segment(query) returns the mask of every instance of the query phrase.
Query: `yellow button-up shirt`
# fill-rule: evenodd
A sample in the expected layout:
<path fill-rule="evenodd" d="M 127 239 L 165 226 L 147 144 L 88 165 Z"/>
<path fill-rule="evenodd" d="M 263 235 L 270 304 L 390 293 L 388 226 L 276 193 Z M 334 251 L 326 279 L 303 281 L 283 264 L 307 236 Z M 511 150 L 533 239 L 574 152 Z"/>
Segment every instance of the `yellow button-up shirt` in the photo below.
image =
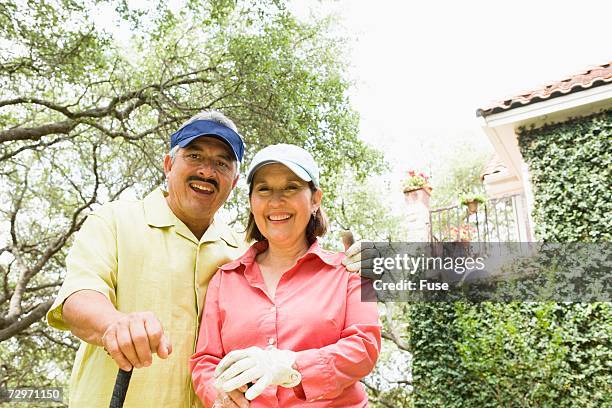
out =
<path fill-rule="evenodd" d="M 151 311 L 157 316 L 173 346 L 173 353 L 165 361 L 154 356 L 151 367 L 134 370 L 125 403 L 125 407 L 186 407 L 201 406 L 192 388 L 188 362 L 195 349 L 199 323 L 203 308 L 205 295 L 209 281 L 219 266 L 243 254 L 247 249 L 244 238 L 219 221 L 214 221 L 199 241 L 187 227 L 172 212 L 166 202 L 163 191 L 158 189 L 149 194 L 144 200 L 130 202 L 120 201 L 108 203 L 88 217 L 78 234 L 67 258 L 67 275 L 56 300 L 47 315 L 49 325 L 64 330 L 68 328 L 62 317 L 62 303 L 74 292 L 85 289 L 95 290 L 107 296 L 118 310 L 124 312 Z M 70 407 L 108 407 L 118 367 L 101 347 L 82 342 L 77 353 L 70 382 Z"/>

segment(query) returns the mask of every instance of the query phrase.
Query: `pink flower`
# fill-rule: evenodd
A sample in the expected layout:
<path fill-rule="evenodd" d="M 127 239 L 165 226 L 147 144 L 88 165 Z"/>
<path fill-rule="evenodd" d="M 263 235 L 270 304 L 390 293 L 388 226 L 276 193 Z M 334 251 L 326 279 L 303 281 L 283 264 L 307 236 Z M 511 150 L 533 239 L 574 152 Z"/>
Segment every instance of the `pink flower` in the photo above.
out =
<path fill-rule="evenodd" d="M 404 189 L 411 190 L 421 189 L 422 188 L 431 191 L 431 187 L 429 184 L 429 177 L 422 172 L 418 172 L 414 169 L 408 171 L 408 176 L 403 183 Z"/>

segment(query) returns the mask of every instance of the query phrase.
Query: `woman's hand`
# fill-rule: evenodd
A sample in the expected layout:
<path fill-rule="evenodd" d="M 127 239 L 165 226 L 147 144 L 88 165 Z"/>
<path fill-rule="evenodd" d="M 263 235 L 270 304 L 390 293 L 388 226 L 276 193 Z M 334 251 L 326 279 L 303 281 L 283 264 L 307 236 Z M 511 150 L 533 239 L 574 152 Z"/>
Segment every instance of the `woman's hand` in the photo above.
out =
<path fill-rule="evenodd" d="M 296 353 L 289 350 L 281 350 L 271 347 L 264 349 L 254 346 L 246 349 L 234 350 L 227 354 L 218 364 L 214 375 L 216 379 L 217 388 L 228 392 L 236 388 L 240 389 L 251 381 L 256 383 L 248 389 L 245 395 L 246 399 L 252 400 L 261 394 L 268 385 L 279 385 L 286 388 L 293 388 L 301 382 L 301 374 L 293 367 L 296 357 Z"/>
<path fill-rule="evenodd" d="M 244 393 L 247 389 L 247 385 L 243 385 L 243 386 L 235 390 L 231 391 L 227 393 L 221 390 L 217 390 L 217 397 L 214 402 L 212 408 L 249 408 L 249 401 L 245 398 Z"/>

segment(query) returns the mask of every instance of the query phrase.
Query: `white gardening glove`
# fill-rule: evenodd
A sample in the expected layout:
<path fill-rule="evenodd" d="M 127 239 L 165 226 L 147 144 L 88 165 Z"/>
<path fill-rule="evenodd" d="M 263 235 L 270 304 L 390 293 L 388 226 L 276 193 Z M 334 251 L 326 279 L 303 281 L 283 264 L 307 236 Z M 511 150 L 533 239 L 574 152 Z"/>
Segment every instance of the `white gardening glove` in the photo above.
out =
<path fill-rule="evenodd" d="M 368 278 L 374 278 L 377 276 L 372 273 L 373 263 L 374 258 L 380 257 L 380 253 L 373 242 L 361 241 L 357 241 L 348 248 L 345 253 L 346 257 L 342 260 L 343 266 L 344 264 L 349 272 L 353 272 Z"/>
<path fill-rule="evenodd" d="M 225 392 L 229 392 L 251 382 L 256 382 L 246 391 L 245 396 L 248 400 L 252 400 L 261 394 L 268 385 L 277 385 L 288 388 L 292 388 L 301 382 L 301 375 L 293 366 L 296 356 L 295 352 L 288 350 L 282 350 L 272 347 L 264 349 L 257 347 L 251 347 L 247 349 L 235 350 L 229 353 L 219 362 L 214 375 L 216 379 L 215 386 Z"/>

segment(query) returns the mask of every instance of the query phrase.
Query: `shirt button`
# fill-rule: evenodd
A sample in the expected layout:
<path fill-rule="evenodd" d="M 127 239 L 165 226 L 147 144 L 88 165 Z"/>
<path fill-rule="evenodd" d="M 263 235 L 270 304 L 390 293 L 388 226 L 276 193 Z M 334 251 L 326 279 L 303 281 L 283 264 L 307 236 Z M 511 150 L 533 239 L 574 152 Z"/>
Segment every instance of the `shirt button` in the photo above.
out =
<path fill-rule="evenodd" d="M 274 345 L 276 341 L 274 338 L 269 338 L 268 340 L 268 344 L 270 345 Z"/>
<path fill-rule="evenodd" d="M 276 307 L 274 306 L 273 305 L 270 309 L 271 312 L 275 312 L 276 311 Z"/>

